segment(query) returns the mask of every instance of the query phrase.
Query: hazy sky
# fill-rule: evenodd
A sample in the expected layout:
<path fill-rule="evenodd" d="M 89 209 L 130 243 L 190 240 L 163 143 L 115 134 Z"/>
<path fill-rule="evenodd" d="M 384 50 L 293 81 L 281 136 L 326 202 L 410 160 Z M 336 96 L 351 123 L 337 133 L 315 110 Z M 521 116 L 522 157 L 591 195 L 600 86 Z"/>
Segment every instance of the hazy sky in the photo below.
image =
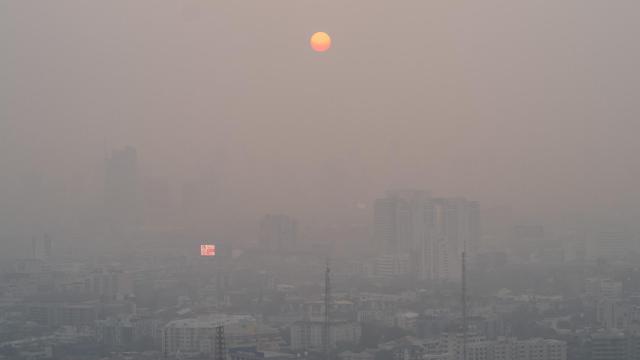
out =
<path fill-rule="evenodd" d="M 99 189 L 105 150 L 131 145 L 137 147 L 144 177 L 165 178 L 175 187 L 199 179 L 215 179 L 220 194 L 217 207 L 240 224 L 249 224 L 266 211 L 296 214 L 302 221 L 330 224 L 340 221 L 366 221 L 371 211 L 357 208 L 391 187 L 427 188 L 440 195 L 460 195 L 479 200 L 486 206 L 509 204 L 522 213 L 550 218 L 566 213 L 622 210 L 638 216 L 639 100 L 640 24 L 637 20 L 640 4 L 632 0 L 486 1 L 368 0 L 183 0 L 24 1 L 1 0 L 0 5 L 0 190 L 3 221 L 17 229 L 15 205 L 32 198 L 19 191 L 30 176 L 42 177 L 55 191 L 54 201 L 38 208 L 82 208 Z M 307 38 L 315 31 L 327 31 L 333 38 L 333 48 L 323 55 L 311 52 Z"/>

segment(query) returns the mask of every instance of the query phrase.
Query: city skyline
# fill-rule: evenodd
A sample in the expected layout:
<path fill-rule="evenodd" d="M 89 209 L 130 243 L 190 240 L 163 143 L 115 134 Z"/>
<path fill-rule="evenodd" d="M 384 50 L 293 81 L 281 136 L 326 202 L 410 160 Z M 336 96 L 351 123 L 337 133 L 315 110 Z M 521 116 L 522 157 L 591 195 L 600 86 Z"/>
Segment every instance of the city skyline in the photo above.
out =
<path fill-rule="evenodd" d="M 163 179 L 175 189 L 194 181 L 214 181 L 224 213 L 216 215 L 229 225 L 228 233 L 240 231 L 266 212 L 294 213 L 321 228 L 368 219 L 359 206 L 389 188 L 433 188 L 445 196 L 463 196 L 479 200 L 486 208 L 509 207 L 521 219 L 552 226 L 575 222 L 622 221 L 635 228 L 639 200 L 634 189 L 639 170 L 630 154 L 637 152 L 635 116 L 633 63 L 639 52 L 632 45 L 634 3 L 622 2 L 608 8 L 596 1 L 569 1 L 557 9 L 530 2 L 506 4 L 496 0 L 486 4 L 433 4 L 414 0 L 396 8 L 383 1 L 315 4 L 214 4 L 188 0 L 177 5 L 160 0 L 149 13 L 146 3 L 104 2 L 84 4 L 68 1 L 36 5 L 8 0 L 1 22 L 10 30 L 1 35 L 9 54 L 2 69 L 6 79 L 2 92 L 0 197 L 8 220 L 27 204 L 49 202 L 69 218 L 83 217 L 82 208 L 100 189 L 102 154 L 128 146 L 136 147 L 143 176 Z M 328 31 L 336 42 L 330 51 L 318 55 L 309 48 L 308 39 L 316 31 Z M 38 200 L 22 179 L 31 178 L 54 189 L 53 199 Z M 3 223 L 12 238 L 31 238 L 16 220 Z M 238 206 L 251 198 L 253 207 Z"/>

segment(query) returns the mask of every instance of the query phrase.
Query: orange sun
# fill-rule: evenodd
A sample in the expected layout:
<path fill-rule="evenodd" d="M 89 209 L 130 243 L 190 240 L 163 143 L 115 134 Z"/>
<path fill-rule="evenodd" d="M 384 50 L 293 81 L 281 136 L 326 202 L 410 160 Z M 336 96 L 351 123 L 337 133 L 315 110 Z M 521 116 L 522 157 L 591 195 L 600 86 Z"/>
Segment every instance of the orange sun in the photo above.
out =
<path fill-rule="evenodd" d="M 324 52 L 328 50 L 331 46 L 331 37 L 327 33 L 323 32 L 316 32 L 311 36 L 310 40 L 310 44 L 312 49 L 317 52 Z"/>

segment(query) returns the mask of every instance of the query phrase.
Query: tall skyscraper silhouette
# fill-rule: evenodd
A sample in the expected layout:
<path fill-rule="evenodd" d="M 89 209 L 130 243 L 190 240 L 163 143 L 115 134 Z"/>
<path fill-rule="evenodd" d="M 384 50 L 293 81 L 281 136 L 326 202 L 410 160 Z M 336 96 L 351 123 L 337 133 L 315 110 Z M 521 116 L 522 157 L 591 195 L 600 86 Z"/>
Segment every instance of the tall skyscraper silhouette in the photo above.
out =
<path fill-rule="evenodd" d="M 139 195 L 138 163 L 137 152 L 134 147 L 125 147 L 125 148 L 113 151 L 105 161 L 104 192 L 104 201 L 108 240 L 117 245 L 125 245 L 125 250 L 130 247 L 141 224 L 141 209 Z"/>

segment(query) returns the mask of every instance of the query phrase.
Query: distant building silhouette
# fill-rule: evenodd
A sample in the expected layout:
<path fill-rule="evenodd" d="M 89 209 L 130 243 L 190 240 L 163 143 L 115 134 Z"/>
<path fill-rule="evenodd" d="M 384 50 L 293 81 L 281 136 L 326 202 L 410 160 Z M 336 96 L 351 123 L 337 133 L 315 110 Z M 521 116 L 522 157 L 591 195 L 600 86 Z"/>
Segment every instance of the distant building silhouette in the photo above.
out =
<path fill-rule="evenodd" d="M 137 152 L 134 147 L 126 147 L 119 150 L 114 150 L 105 161 L 104 194 L 105 212 L 108 229 L 109 240 L 116 244 L 121 244 L 129 247 L 141 223 L 141 209 L 139 195 L 138 161 Z"/>
<path fill-rule="evenodd" d="M 419 190 L 389 190 L 385 197 L 376 200 L 374 206 L 374 224 L 373 245 L 379 255 L 408 255 L 410 259 L 410 272 L 417 275 L 419 279 L 443 279 L 454 280 L 459 278 L 460 272 L 459 254 L 463 251 L 463 245 L 467 243 L 469 255 L 475 254 L 480 237 L 480 215 L 479 204 L 462 198 L 451 198 L 443 199 L 431 197 L 430 192 Z"/>
<path fill-rule="evenodd" d="M 477 253 L 481 236 L 479 203 L 460 198 L 434 199 L 434 228 L 436 241 L 433 247 L 431 266 L 433 278 L 438 279 L 456 280 L 460 278 L 461 262 L 460 254 L 466 248 L 468 257 L 474 257 Z"/>
<path fill-rule="evenodd" d="M 260 224 L 260 246 L 261 248 L 271 252 L 286 252 L 294 250 L 298 245 L 298 225 L 296 220 L 286 215 L 278 214 L 269 214 L 264 216 Z"/>
<path fill-rule="evenodd" d="M 516 225 L 513 230 L 513 240 L 511 245 L 512 253 L 522 260 L 529 261 L 537 251 L 544 247 L 545 235 L 544 227 L 539 225 Z"/>
<path fill-rule="evenodd" d="M 44 256 L 47 258 L 51 258 L 52 254 L 52 241 L 51 237 L 47 234 L 45 234 L 43 240 L 44 252 Z"/>
<path fill-rule="evenodd" d="M 600 258 L 609 260 L 622 258 L 633 249 L 631 238 L 630 234 L 625 227 L 621 226 L 604 225 L 594 233 L 590 249 L 590 258 Z"/>
<path fill-rule="evenodd" d="M 41 241 L 38 237 L 33 236 L 31 243 L 31 259 L 38 259 L 43 260 L 50 259 L 52 255 L 52 239 L 48 234 L 44 234 L 44 235 Z"/>

